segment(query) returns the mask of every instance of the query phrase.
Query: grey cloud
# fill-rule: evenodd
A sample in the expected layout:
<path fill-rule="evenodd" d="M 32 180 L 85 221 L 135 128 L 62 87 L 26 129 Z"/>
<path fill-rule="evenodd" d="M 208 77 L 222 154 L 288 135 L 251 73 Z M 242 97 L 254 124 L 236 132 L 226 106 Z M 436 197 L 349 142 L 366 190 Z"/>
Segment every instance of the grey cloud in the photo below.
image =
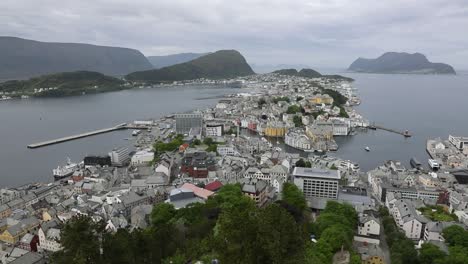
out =
<path fill-rule="evenodd" d="M 468 54 L 468 38 L 463 33 L 468 25 L 468 2 L 464 0 L 443 1 L 439 0 L 363 0 L 359 1 L 347 0 L 310 1 L 304 0 L 238 0 L 234 1 L 208 0 L 201 1 L 189 0 L 83 0 L 79 1 L 65 0 L 3 0 L 0 4 L 0 35 L 10 35 L 46 41 L 79 42 L 137 48 L 147 55 L 156 55 L 180 52 L 204 52 L 227 48 L 238 49 L 252 62 L 259 64 L 305 64 L 313 66 L 346 67 L 357 57 L 375 57 L 386 51 L 424 52 L 432 60 L 438 60 L 452 64 L 457 68 L 468 68 L 466 57 L 462 56 Z"/>

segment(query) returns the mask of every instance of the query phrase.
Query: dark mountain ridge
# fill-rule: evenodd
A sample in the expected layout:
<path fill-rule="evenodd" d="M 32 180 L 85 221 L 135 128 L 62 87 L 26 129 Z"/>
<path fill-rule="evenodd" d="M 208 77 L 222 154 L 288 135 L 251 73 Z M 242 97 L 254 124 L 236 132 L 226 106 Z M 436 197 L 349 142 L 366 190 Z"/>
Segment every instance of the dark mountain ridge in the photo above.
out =
<path fill-rule="evenodd" d="M 158 69 L 161 68 L 190 61 L 206 55 L 210 53 L 178 53 L 180 54 L 175 54 L 159 56 L 148 56 L 147 58 L 154 68 Z"/>
<path fill-rule="evenodd" d="M 232 50 L 221 50 L 198 58 L 191 61 L 153 70 L 135 72 L 127 75 L 126 80 L 153 83 L 160 83 L 178 81 L 199 79 L 200 78 L 217 79 L 234 78 L 248 75 L 255 74 L 243 56 L 238 51 Z"/>
<path fill-rule="evenodd" d="M 126 48 L 102 46 L 98 46 L 89 44 L 71 43 L 62 43 L 42 42 L 14 37 L 0 37 L 0 79 L 22 79 L 41 75 L 61 72 L 82 71 L 94 71 L 109 75 L 124 75 L 136 71 L 151 69 L 152 66 L 143 54 L 137 50 Z"/>
<path fill-rule="evenodd" d="M 431 63 L 422 53 L 416 53 L 412 54 L 403 52 L 399 53 L 397 52 L 388 52 L 375 59 L 371 59 L 359 58 L 352 63 L 347 70 L 358 72 L 375 73 L 399 73 L 422 74 L 456 74 L 456 73 L 452 66 L 442 63 Z"/>
<path fill-rule="evenodd" d="M 305 68 L 298 71 L 295 69 L 284 69 L 278 70 L 271 72 L 281 75 L 292 76 L 296 76 L 308 78 L 316 78 L 325 77 L 329 79 L 332 79 L 340 81 L 354 81 L 354 79 L 347 77 L 339 75 L 323 75 L 320 73 L 312 69 L 306 68 Z"/>

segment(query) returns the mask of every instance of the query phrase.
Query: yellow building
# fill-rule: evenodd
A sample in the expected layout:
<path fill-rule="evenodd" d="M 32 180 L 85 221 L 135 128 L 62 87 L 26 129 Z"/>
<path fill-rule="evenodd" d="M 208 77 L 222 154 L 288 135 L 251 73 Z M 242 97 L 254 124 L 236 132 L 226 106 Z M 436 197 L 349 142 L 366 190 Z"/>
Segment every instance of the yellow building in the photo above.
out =
<path fill-rule="evenodd" d="M 281 122 L 272 122 L 267 124 L 264 130 L 264 135 L 268 137 L 284 137 L 287 131 L 287 128 L 285 124 Z"/>
<path fill-rule="evenodd" d="M 18 242 L 21 238 L 24 235 L 28 232 L 39 226 L 40 223 L 38 219 L 37 219 L 33 217 L 25 219 L 24 219 L 17 223 L 17 224 L 10 226 L 4 231 L 0 234 L 0 241 L 6 242 L 7 243 L 14 244 Z"/>
<path fill-rule="evenodd" d="M 8 205 L 5 204 L 0 206 L 0 219 L 2 219 L 6 218 L 11 215 L 12 211 Z"/>
<path fill-rule="evenodd" d="M 382 257 L 378 256 L 372 256 L 368 258 L 361 263 L 365 264 L 385 264 L 385 263 Z"/>
<path fill-rule="evenodd" d="M 306 130 L 305 132 L 308 137 L 314 142 L 325 140 L 323 141 L 330 141 L 333 137 L 333 131 L 331 127 L 321 126 L 317 126 L 314 124 L 310 125 L 312 126 L 306 126 Z"/>
<path fill-rule="evenodd" d="M 312 104 L 319 105 L 324 104 L 329 105 L 333 104 L 333 98 L 328 95 L 329 94 L 323 94 L 325 95 L 318 94 L 320 95 L 316 95 L 308 100 Z"/>

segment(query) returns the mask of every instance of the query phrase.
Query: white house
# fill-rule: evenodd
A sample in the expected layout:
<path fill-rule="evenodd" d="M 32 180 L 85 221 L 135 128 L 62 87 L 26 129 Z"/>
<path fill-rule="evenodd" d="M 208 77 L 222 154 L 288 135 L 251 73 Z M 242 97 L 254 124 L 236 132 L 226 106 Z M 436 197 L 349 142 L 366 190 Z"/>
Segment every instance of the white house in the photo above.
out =
<path fill-rule="evenodd" d="M 49 221 L 51 222 L 43 223 L 41 226 L 38 231 L 39 241 L 39 245 L 38 249 L 41 251 L 46 251 L 55 252 L 61 250 L 61 245 L 58 241 L 60 238 L 60 229 L 57 228 L 58 224 L 54 221 Z"/>
<path fill-rule="evenodd" d="M 426 226 L 426 224 L 430 222 L 427 218 L 417 213 L 412 202 L 409 200 L 398 200 L 391 211 L 397 225 L 405 234 L 409 238 L 413 240 L 419 240 L 424 238 L 424 233 Z"/>
<path fill-rule="evenodd" d="M 153 161 L 154 157 L 154 152 L 153 152 L 149 150 L 143 150 L 136 152 L 131 158 L 131 165 L 136 166 L 148 165 L 149 164 Z"/>
<path fill-rule="evenodd" d="M 372 215 L 364 214 L 360 216 L 358 230 L 358 234 L 364 236 L 379 236 L 380 232 L 380 221 Z"/>

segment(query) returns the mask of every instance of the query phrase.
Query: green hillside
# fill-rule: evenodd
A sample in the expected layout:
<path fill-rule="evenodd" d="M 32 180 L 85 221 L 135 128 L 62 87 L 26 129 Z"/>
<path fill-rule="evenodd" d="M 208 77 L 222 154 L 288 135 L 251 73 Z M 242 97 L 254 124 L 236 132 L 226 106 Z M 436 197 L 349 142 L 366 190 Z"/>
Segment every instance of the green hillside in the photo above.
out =
<path fill-rule="evenodd" d="M 347 77 L 339 75 L 323 75 L 320 73 L 312 69 L 305 68 L 298 71 L 295 69 L 283 69 L 272 72 L 281 75 L 292 76 L 296 76 L 308 78 L 318 78 L 323 77 L 339 81 L 354 81 L 354 79 Z"/>
<path fill-rule="evenodd" d="M 13 95 L 25 95 L 47 97 L 57 97 L 62 96 L 77 95 L 85 93 L 97 93 L 124 89 L 124 81 L 97 72 L 81 71 L 75 72 L 66 72 L 40 76 L 32 78 L 28 80 L 16 80 L 0 83 L 0 92 L 9 93 Z"/>
<path fill-rule="evenodd" d="M 132 81 L 137 81 L 153 83 L 160 83 L 177 81 L 198 79 L 200 78 L 217 79 L 232 78 L 254 74 L 253 71 L 244 58 L 238 51 L 232 50 L 222 50 L 198 58 L 191 61 L 153 70 L 135 72 L 127 75 L 125 79 Z"/>

